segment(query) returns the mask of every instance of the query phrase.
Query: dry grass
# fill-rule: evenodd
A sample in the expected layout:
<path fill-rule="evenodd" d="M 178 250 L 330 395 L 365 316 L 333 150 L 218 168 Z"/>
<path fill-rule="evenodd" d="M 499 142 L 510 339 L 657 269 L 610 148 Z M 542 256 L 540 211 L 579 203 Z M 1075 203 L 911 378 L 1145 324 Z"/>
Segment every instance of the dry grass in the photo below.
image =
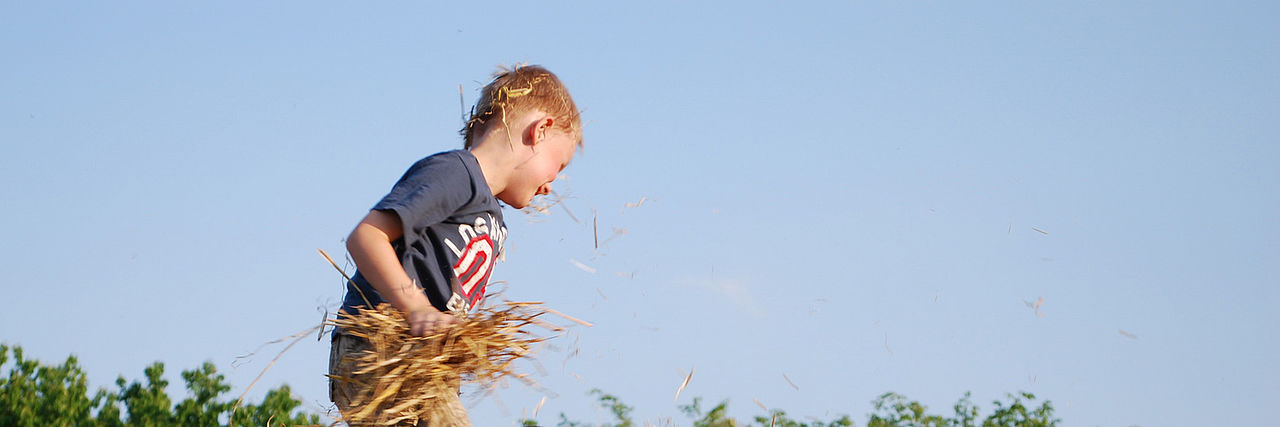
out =
<path fill-rule="evenodd" d="M 548 338 L 532 333 L 535 326 L 550 332 L 558 332 L 563 328 L 540 319 L 550 312 L 583 324 L 590 325 L 534 303 L 505 302 L 493 307 L 482 307 L 460 318 L 456 326 L 426 337 L 412 336 L 403 314 L 387 304 L 330 320 L 328 324 L 339 328 L 346 334 L 362 338 L 370 344 L 370 351 L 354 356 L 356 369 L 351 377 L 330 376 L 333 380 L 348 382 L 358 390 L 344 419 L 349 425 L 390 425 L 416 419 L 429 419 L 447 410 L 441 397 L 456 392 L 459 380 L 477 385 L 484 389 L 495 387 L 501 380 L 512 378 L 535 386 L 533 381 L 513 368 L 514 361 L 531 355 L 531 346 Z"/>

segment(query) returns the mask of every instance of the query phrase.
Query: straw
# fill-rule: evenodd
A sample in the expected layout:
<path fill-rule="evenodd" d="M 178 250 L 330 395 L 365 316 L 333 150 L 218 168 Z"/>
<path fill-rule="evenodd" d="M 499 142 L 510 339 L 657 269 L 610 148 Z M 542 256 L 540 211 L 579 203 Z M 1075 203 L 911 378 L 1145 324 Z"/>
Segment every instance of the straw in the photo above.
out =
<path fill-rule="evenodd" d="M 482 306 L 472 313 L 460 316 L 456 325 L 426 337 L 411 336 L 404 314 L 385 303 L 374 309 L 359 309 L 356 314 L 345 313 L 326 323 L 347 334 L 368 341 L 370 351 L 347 356 L 356 362 L 354 372 L 349 376 L 329 376 L 333 380 L 351 383 L 356 391 L 342 420 L 351 425 L 394 425 L 401 422 L 447 416 L 446 394 L 457 392 L 459 381 L 473 382 L 486 389 L 494 388 L 501 380 L 510 377 L 532 386 L 537 386 L 527 375 L 516 372 L 514 362 L 532 354 L 531 346 L 547 339 L 533 333 L 533 325 L 556 333 L 564 329 L 539 318 L 550 312 L 584 325 L 591 325 L 531 302 L 505 302 L 493 307 Z"/>

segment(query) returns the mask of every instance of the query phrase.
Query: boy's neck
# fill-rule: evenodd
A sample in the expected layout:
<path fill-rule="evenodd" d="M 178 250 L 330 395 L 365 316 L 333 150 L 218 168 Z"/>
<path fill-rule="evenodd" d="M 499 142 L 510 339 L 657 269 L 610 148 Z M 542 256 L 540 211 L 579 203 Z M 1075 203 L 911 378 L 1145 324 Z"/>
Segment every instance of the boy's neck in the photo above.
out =
<path fill-rule="evenodd" d="M 474 143 L 469 151 L 475 156 L 480 166 L 483 176 L 493 195 L 497 195 L 505 190 L 512 170 L 519 164 L 520 160 L 518 155 L 521 147 L 516 134 L 512 134 L 509 141 L 505 131 L 499 130 L 485 133 L 484 137 Z"/>

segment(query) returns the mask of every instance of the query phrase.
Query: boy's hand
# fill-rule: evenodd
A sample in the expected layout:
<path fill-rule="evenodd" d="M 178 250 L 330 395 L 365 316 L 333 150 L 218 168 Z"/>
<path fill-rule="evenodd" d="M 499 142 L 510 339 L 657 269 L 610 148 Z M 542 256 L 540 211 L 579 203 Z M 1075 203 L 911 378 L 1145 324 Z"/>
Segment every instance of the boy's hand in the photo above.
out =
<path fill-rule="evenodd" d="M 444 330 L 457 324 L 457 320 L 453 315 L 441 312 L 433 307 L 429 306 L 423 308 L 415 309 L 408 312 L 406 316 L 410 327 L 410 333 L 415 336 L 428 336 Z"/>

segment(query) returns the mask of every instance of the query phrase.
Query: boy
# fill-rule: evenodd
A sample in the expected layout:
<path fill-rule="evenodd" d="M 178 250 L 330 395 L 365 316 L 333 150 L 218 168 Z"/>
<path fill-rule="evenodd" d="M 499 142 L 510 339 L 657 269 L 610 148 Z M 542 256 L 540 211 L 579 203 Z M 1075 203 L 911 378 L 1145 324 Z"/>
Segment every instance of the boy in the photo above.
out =
<path fill-rule="evenodd" d="M 494 74 L 494 80 L 486 86 L 462 131 L 464 149 L 434 154 L 415 163 L 349 235 L 346 246 L 358 270 L 348 285 L 341 312 L 354 313 L 359 307 L 387 302 L 405 314 L 412 335 L 425 336 L 457 322 L 451 312 L 465 312 L 482 300 L 495 260 L 500 257 L 507 233 L 498 199 L 517 209 L 525 208 L 535 195 L 549 194 L 553 180 L 567 166 L 582 140 L 580 115 L 566 88 L 555 75 L 540 66 L 519 66 Z M 356 368 L 343 360 L 346 355 L 354 356 L 368 347 L 365 341 L 335 331 L 329 361 L 331 375 L 348 376 Z M 420 420 L 418 425 L 444 426 L 471 425 L 456 394 L 445 397 L 452 419 Z M 341 412 L 348 413 L 352 392 L 346 383 L 330 380 L 330 395 Z"/>

